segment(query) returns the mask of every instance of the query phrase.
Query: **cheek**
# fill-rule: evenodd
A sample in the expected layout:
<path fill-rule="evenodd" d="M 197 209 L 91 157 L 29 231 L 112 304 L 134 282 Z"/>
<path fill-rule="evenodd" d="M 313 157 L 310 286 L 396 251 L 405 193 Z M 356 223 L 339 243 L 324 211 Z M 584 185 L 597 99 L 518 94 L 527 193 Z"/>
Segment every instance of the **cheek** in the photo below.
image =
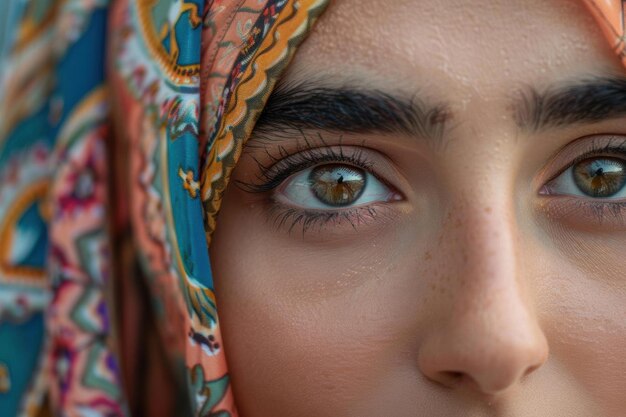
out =
<path fill-rule="evenodd" d="M 405 380 L 404 387 L 413 387 L 419 379 L 412 343 L 416 340 L 415 315 L 406 315 L 407 309 L 415 310 L 421 290 L 415 288 L 416 279 L 398 279 L 399 275 L 407 275 L 407 254 L 383 249 L 397 247 L 390 234 L 379 235 L 348 246 L 345 242 L 333 246 L 304 244 L 297 232 L 290 236 L 284 231 L 276 231 L 261 214 L 243 213 L 247 210 L 241 204 L 229 204 L 227 194 L 211 249 L 211 255 L 225 346 L 237 401 L 244 415 L 296 416 L 301 415 L 336 415 L 342 409 L 347 416 L 363 398 L 376 398 L 375 391 L 380 390 L 381 381 L 393 380 L 397 383 L 399 369 Z"/>
<path fill-rule="evenodd" d="M 545 327 L 551 338 L 551 352 L 554 358 L 565 364 L 567 370 L 598 402 L 614 412 L 625 409 L 626 403 L 623 393 L 624 382 L 626 378 L 626 364 L 624 360 L 626 352 L 626 328 L 624 321 L 626 310 L 625 294 L 617 294 L 600 285 L 591 284 L 583 279 L 582 283 L 560 282 L 558 293 L 553 297 L 556 305 L 549 316 L 549 323 Z"/>
<path fill-rule="evenodd" d="M 481 249 L 458 240 L 472 219 L 458 218 L 442 219 L 448 234 L 443 234 L 437 226 L 421 224 L 418 217 L 405 219 L 384 232 L 340 242 L 305 241 L 299 232 L 277 231 L 260 208 L 241 203 L 241 197 L 228 189 L 211 248 L 211 255 L 225 345 L 238 406 L 244 416 L 354 415 L 354 410 L 368 409 L 358 416 L 379 415 L 371 411 L 384 402 L 404 407 L 433 404 L 433 416 L 445 407 L 456 407 L 455 402 L 427 382 L 416 365 L 421 342 L 452 313 L 454 304 L 467 295 L 467 271 L 463 266 Z M 626 405 L 621 390 L 626 376 L 626 364 L 623 360 L 626 343 L 626 281 L 622 275 L 626 265 L 622 255 L 625 239 L 614 233 L 612 240 L 598 236 L 567 233 L 569 229 L 535 228 L 530 221 L 516 231 L 523 235 L 514 258 L 521 264 L 519 280 L 524 282 L 550 347 L 550 361 L 529 380 L 528 390 L 544 387 L 553 395 L 561 394 L 565 405 L 581 404 L 573 393 L 579 390 L 610 410 L 621 410 Z M 530 395 L 527 405 L 538 404 Z"/>
<path fill-rule="evenodd" d="M 626 288 L 624 250 L 626 239 L 621 233 L 610 236 L 579 235 L 562 231 L 551 230 L 551 237 L 554 244 L 548 249 L 539 250 L 527 259 L 533 259 L 535 271 L 533 285 L 542 326 L 549 340 L 551 359 L 563 366 L 571 377 L 588 393 L 612 415 L 620 415 L 626 405 L 623 389 L 626 375 Z"/>

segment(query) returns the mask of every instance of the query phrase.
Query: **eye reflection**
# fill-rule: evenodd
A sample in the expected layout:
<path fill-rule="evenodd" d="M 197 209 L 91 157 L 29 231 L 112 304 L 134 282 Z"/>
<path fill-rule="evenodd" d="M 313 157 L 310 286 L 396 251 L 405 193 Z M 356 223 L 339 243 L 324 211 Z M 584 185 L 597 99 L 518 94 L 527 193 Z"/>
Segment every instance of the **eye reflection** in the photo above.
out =
<path fill-rule="evenodd" d="M 335 206 L 340 207 L 349 205 L 355 202 L 360 197 L 364 190 L 366 185 L 366 174 L 360 169 L 344 165 L 337 165 L 333 164 L 320 166 L 313 168 L 309 176 L 310 187 L 315 196 L 322 202 L 330 206 Z"/>
<path fill-rule="evenodd" d="M 626 183 L 626 161 L 615 158 L 590 158 L 577 163 L 573 168 L 572 173 L 575 183 L 580 190 L 585 194 L 592 197 L 601 198 L 614 196 L 623 188 Z"/>

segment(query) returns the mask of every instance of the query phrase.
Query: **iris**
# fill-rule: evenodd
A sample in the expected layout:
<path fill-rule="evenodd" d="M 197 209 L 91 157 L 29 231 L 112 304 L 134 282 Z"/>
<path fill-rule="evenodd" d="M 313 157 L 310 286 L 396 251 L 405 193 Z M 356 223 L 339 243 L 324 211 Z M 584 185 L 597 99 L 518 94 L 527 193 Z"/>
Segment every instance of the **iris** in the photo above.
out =
<path fill-rule="evenodd" d="M 353 204 L 360 197 L 364 190 L 366 185 L 366 174 L 360 169 L 355 167 L 337 164 L 329 164 L 316 167 L 310 171 L 309 182 L 311 190 L 317 199 L 328 206 L 341 207 Z"/>
<path fill-rule="evenodd" d="M 573 179 L 577 187 L 585 194 L 592 197 L 601 198 L 614 196 L 626 185 L 626 161 L 620 159 L 604 157 L 602 158 L 590 158 L 579 162 L 574 166 L 572 171 Z"/>

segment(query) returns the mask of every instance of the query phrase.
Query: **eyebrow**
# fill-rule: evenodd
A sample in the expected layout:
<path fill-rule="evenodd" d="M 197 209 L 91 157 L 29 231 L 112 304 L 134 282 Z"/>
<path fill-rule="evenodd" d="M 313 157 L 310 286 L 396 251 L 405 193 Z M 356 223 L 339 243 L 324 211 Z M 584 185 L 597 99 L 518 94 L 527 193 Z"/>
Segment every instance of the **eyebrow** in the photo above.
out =
<path fill-rule="evenodd" d="M 521 98 L 515 102 L 515 117 L 518 127 L 527 131 L 535 132 L 555 127 L 586 123 L 595 123 L 605 120 L 626 116 L 626 78 L 620 77 L 599 77 L 556 88 L 550 88 L 541 93 L 532 88 L 521 90 Z"/>
<path fill-rule="evenodd" d="M 414 95 L 410 98 L 400 95 L 395 95 L 376 89 L 356 87 L 330 87 L 314 82 L 282 83 L 271 94 L 255 126 L 255 132 L 261 135 L 269 133 L 276 135 L 291 129 L 295 131 L 317 130 L 347 133 L 400 133 L 411 136 L 419 136 L 439 142 L 444 134 L 446 122 L 453 117 L 448 106 L 443 104 L 429 105 Z M 550 87 L 541 92 L 531 86 L 518 91 L 520 96 L 513 101 L 514 116 L 518 127 L 524 131 L 534 132 L 571 125 L 597 122 L 626 116 L 626 77 L 595 77 L 559 87 Z"/>
<path fill-rule="evenodd" d="M 255 126 L 256 133 L 274 132 L 286 129 L 303 130 L 317 130 L 348 133 L 400 133 L 412 136 L 420 136 L 429 139 L 440 139 L 443 135 L 446 121 L 450 114 L 444 105 L 429 106 L 415 96 L 407 98 L 386 93 L 376 89 L 349 87 L 329 87 L 312 83 L 286 83 L 278 86 L 270 96 Z"/>

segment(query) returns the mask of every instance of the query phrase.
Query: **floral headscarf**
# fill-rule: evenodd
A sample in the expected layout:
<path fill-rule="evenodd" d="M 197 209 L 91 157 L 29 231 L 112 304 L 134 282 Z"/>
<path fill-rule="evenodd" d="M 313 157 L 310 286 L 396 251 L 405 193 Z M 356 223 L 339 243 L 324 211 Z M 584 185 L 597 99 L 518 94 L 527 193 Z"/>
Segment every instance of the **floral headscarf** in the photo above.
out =
<path fill-rule="evenodd" d="M 1 0 L 0 5 L 0 416 L 44 416 L 52 410 L 62 416 L 129 416 L 129 408 L 122 392 L 115 314 L 119 314 L 111 288 L 129 278 L 123 251 L 112 245 L 120 233 L 132 234 L 159 327 L 158 343 L 164 347 L 180 383 L 187 386 L 189 409 L 193 416 L 236 416 L 219 329 L 208 249 L 222 195 L 242 149 L 274 85 L 329 0 L 113 0 Z M 615 50 L 626 66 L 626 0 L 583 0 L 597 19 Z M 128 186 L 129 201 L 120 196 L 119 184 Z M 111 113 L 120 124 L 111 128 Z M 117 99 L 111 106 L 112 88 Z"/>

